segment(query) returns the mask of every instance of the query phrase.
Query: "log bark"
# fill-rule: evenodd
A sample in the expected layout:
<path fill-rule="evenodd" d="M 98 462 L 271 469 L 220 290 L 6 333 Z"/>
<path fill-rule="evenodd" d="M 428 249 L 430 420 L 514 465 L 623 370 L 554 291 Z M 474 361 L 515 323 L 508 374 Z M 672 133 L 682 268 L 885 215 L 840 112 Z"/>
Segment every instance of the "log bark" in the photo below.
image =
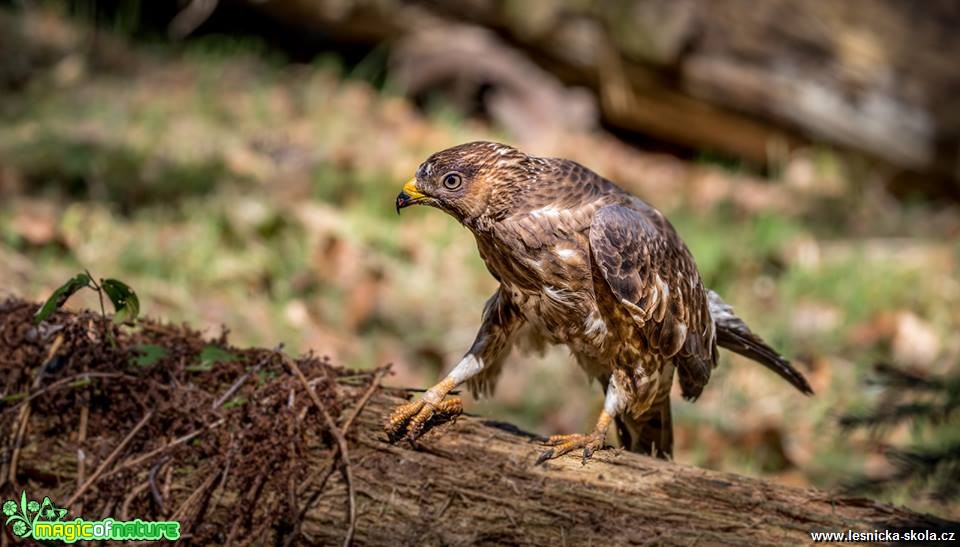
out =
<path fill-rule="evenodd" d="M 533 465 L 540 449 L 532 437 L 511 426 L 466 416 L 431 432 L 415 447 L 385 443 L 380 421 L 401 398 L 388 392 L 375 395 L 358 419 L 350 442 L 354 486 L 359 515 L 356 528 L 356 544 L 415 544 L 440 545 L 491 544 L 541 544 L 792 545 L 810 542 L 810 531 L 945 530 L 958 524 L 860 498 L 842 497 L 818 490 L 786 487 L 757 479 L 695 468 L 614 449 L 601 450 L 584 466 L 578 456 L 569 455 L 540 466 Z M 301 525 L 306 536 L 321 544 L 333 544 L 343 539 L 346 489 L 341 479 L 331 479 Z"/>

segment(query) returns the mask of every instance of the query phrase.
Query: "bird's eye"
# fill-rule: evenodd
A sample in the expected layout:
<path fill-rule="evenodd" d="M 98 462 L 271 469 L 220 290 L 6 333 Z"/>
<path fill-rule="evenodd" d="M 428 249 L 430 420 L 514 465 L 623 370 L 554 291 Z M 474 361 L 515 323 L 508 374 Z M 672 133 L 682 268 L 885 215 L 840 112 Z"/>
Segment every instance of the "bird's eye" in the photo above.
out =
<path fill-rule="evenodd" d="M 442 180 L 442 184 L 446 189 L 451 190 L 455 190 L 461 186 L 462 182 L 462 178 L 460 174 L 452 172 L 443 176 Z"/>

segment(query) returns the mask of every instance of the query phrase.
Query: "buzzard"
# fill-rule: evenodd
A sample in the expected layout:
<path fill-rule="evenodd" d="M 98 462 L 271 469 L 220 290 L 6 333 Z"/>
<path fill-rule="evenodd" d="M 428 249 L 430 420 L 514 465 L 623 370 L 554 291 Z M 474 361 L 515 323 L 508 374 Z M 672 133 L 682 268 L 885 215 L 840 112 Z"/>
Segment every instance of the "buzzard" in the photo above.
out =
<path fill-rule="evenodd" d="M 566 345 L 580 366 L 604 387 L 605 399 L 596 427 L 591 433 L 551 436 L 537 463 L 582 448 L 584 461 L 603 445 L 608 426 L 615 421 L 622 444 L 631 450 L 669 458 L 673 449 L 669 392 L 676 372 L 685 399 L 697 399 L 717 364 L 718 345 L 745 356 L 769 368 L 807 395 L 813 392 L 803 375 L 752 331 L 715 292 L 705 288 L 690 251 L 661 212 L 578 163 L 564 159 L 533 157 L 507 145 L 474 141 L 429 156 L 396 199 L 397 210 L 416 204 L 430 205 L 449 213 L 474 234 L 481 257 L 500 285 L 485 305 L 478 334 L 466 354 L 442 381 L 425 392 L 420 399 L 397 407 L 384 424 L 391 443 L 406 438 L 412 442 L 432 425 L 458 415 L 463 408 L 459 399 L 446 395 L 465 382 L 475 395 L 490 394 L 510 349 L 519 342 Z"/>

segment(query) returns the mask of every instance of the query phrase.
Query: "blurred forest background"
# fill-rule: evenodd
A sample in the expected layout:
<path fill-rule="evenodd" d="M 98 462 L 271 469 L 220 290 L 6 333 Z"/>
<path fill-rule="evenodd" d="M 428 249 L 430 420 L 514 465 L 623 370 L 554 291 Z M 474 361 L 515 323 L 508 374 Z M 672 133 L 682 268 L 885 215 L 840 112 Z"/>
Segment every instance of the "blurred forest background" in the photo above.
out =
<path fill-rule="evenodd" d="M 883 498 L 947 516 L 960 516 L 955 486 L 960 482 L 960 380 L 960 213 L 960 4 L 948 1 L 578 1 L 471 0 L 464 2 L 373 0 L 5 1 L 0 12 L 0 291 L 40 300 L 79 269 L 124 280 L 138 290 L 145 314 L 218 332 L 225 325 L 234 343 L 329 355 L 337 365 L 364 368 L 393 361 L 392 385 L 428 387 L 472 342 L 484 301 L 495 288 L 469 233 L 439 211 L 415 208 L 398 217 L 392 209 L 400 186 L 430 152 L 478 138 L 508 142 L 534 154 L 570 157 L 609 177 L 666 212 L 691 248 L 708 285 L 719 291 L 758 332 L 801 365 L 818 394 L 808 399 L 757 365 L 726 353 L 703 397 L 693 405 L 675 398 L 677 461 L 795 484 L 871 492 L 886 481 Z M 541 356 L 513 355 L 494 399 L 468 404 L 468 410 L 545 434 L 586 430 L 601 407 L 600 392 L 560 349 Z M 95 307 L 94 299 L 77 296 L 70 307 Z"/>

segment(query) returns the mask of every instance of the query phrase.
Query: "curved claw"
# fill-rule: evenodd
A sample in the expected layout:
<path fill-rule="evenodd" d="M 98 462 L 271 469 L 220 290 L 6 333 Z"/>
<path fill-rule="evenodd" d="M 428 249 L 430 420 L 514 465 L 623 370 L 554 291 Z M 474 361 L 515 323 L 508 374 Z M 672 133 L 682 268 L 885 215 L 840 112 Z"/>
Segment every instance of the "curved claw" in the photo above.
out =
<path fill-rule="evenodd" d="M 417 415 L 425 405 L 424 400 L 420 399 L 403 405 L 397 406 L 386 421 L 384 428 L 390 443 L 394 443 L 401 439 L 406 433 L 407 425 L 411 418 Z"/>
<path fill-rule="evenodd" d="M 534 465 L 540 465 L 546 461 L 555 457 L 553 449 L 548 449 L 540 454 L 540 455 Z"/>
<path fill-rule="evenodd" d="M 583 454 L 581 462 L 582 465 L 586 465 L 588 460 L 597 450 L 601 449 L 603 444 L 603 440 L 601 439 L 598 441 L 592 441 L 585 446 L 583 450 Z"/>
<path fill-rule="evenodd" d="M 427 403 L 421 399 L 398 407 L 387 420 L 385 427 L 389 442 L 394 443 L 405 437 L 412 444 L 421 436 L 434 427 L 451 420 L 462 414 L 462 402 L 459 398 L 453 397 L 435 404 Z"/>
<path fill-rule="evenodd" d="M 557 435 L 552 436 L 545 440 L 544 444 L 552 447 L 541 453 L 534 465 L 539 465 L 550 459 L 554 459 L 574 450 L 579 448 L 583 448 L 583 452 L 582 463 L 585 464 L 590 457 L 598 450 L 602 449 L 604 442 L 604 434 L 596 431 L 594 433 L 588 434 L 579 434 Z"/>

